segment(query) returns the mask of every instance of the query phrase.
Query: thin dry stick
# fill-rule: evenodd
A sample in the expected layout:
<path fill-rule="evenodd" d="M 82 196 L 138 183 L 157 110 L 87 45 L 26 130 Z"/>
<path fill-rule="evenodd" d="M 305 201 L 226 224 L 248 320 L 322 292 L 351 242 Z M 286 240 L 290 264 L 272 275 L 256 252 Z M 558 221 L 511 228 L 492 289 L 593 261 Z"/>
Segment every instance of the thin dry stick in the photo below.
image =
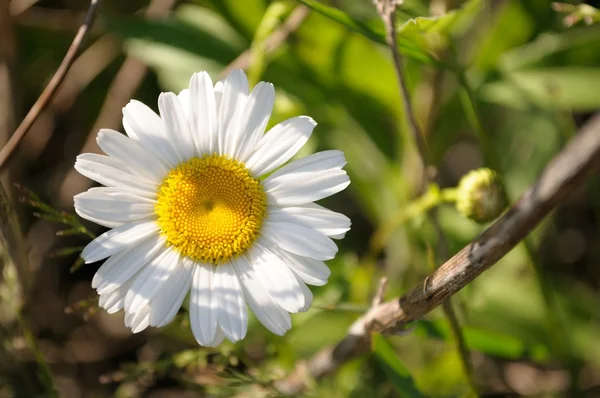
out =
<path fill-rule="evenodd" d="M 597 114 L 581 129 L 579 133 L 548 165 L 536 183 L 531 186 L 516 204 L 478 237 L 430 275 L 420 284 L 403 296 L 384 303 L 374 308 L 361 317 L 352 325 L 347 336 L 334 347 L 328 347 L 315 355 L 304 368 L 311 378 L 318 379 L 334 371 L 347 361 L 367 351 L 370 332 L 394 333 L 402 329 L 407 323 L 420 319 L 447 299 L 455 294 L 502 258 L 521 241 L 562 201 L 571 193 L 585 184 L 585 179 L 600 166 L 600 114 Z M 304 379 L 298 376 L 302 370 L 297 371 L 277 383 L 277 387 L 282 393 L 295 394 L 304 388 Z"/>
<path fill-rule="evenodd" d="M 409 91 L 403 75 L 404 67 L 404 61 L 398 50 L 397 35 L 395 24 L 395 13 L 397 5 L 401 4 L 403 0 L 373 0 L 377 10 L 384 23 L 386 31 L 386 41 L 391 50 L 398 82 L 406 117 L 414 139 L 425 166 L 429 163 L 428 150 L 427 143 L 415 116 L 410 99 Z"/>
<path fill-rule="evenodd" d="M 29 130 L 39 115 L 48 104 L 62 82 L 74 61 L 83 41 L 95 18 L 98 6 L 102 0 L 91 0 L 86 16 L 64 58 L 52 78 L 10 139 L 0 152 L 0 170 L 2 170 L 22 139 Z"/>

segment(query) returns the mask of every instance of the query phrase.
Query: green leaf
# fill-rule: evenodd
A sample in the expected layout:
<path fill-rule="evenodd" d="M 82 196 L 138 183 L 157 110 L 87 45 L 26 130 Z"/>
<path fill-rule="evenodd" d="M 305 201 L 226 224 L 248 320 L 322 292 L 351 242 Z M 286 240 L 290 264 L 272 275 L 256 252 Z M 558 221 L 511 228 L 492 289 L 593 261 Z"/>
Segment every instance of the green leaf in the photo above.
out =
<path fill-rule="evenodd" d="M 375 358 L 382 368 L 384 372 L 392 382 L 398 391 L 402 396 L 407 398 L 420 397 L 426 396 L 417 388 L 413 379 L 409 372 L 406 368 L 389 342 L 382 336 L 378 334 L 372 335 L 372 350 Z"/>
<path fill-rule="evenodd" d="M 358 33 L 375 42 L 386 45 L 385 34 L 383 30 L 383 26 L 375 27 L 362 21 L 356 19 L 339 9 L 325 5 L 315 0 L 297 0 L 320 14 L 344 26 L 351 31 Z M 424 63 L 445 67 L 447 67 L 432 55 L 423 50 L 419 44 L 400 34 L 398 36 L 398 43 L 399 51 L 404 55 Z"/>
<path fill-rule="evenodd" d="M 419 17 L 408 20 L 398 28 L 398 35 L 408 41 L 418 45 L 422 48 L 426 48 L 432 51 L 440 47 L 446 47 L 449 38 L 454 35 L 461 35 L 472 22 L 481 9 L 481 0 L 469 0 L 463 7 L 449 12 L 440 16 L 432 17 Z"/>
<path fill-rule="evenodd" d="M 298 0 L 306 6 L 323 15 L 345 26 L 349 29 L 381 44 L 386 44 L 385 35 L 382 29 L 375 28 L 361 21 L 355 19 L 339 9 L 325 5 L 315 0 Z"/>
<path fill-rule="evenodd" d="M 541 361 L 546 360 L 550 357 L 549 351 L 547 347 L 541 343 L 537 344 L 529 344 L 516 337 L 502 333 L 466 325 L 462 325 L 461 329 L 467 346 L 474 350 L 493 356 L 510 359 L 528 358 Z M 451 332 L 448 323 L 442 320 L 436 321 L 432 321 L 422 320 L 417 322 L 417 333 L 424 333 L 430 336 L 442 339 L 446 341 L 451 340 Z"/>
<path fill-rule="evenodd" d="M 483 86 L 480 91 L 481 98 L 488 101 L 516 109 L 527 109 L 528 103 L 532 102 L 543 108 L 579 111 L 591 111 L 600 108 L 600 68 L 586 67 L 576 67 L 549 68 L 539 68 L 507 72 L 503 80 L 489 83 Z"/>
<path fill-rule="evenodd" d="M 596 50 L 600 44 L 600 26 L 592 26 L 573 29 L 565 32 L 557 33 L 544 33 L 535 40 L 506 52 L 500 57 L 499 68 L 504 71 L 512 71 L 518 69 L 545 66 L 554 66 L 579 64 L 589 66 L 598 65 L 600 57 Z"/>
<path fill-rule="evenodd" d="M 107 24 L 110 31 L 124 38 L 126 51 L 130 54 L 140 59 L 155 70 L 164 88 L 176 92 L 187 86 L 191 75 L 200 70 L 206 70 L 215 78 L 227 64 L 248 47 L 248 42 L 242 37 L 218 14 L 208 9 L 192 5 L 182 5 L 177 10 L 175 15 L 165 20 L 147 20 L 140 18 L 107 16 Z"/>

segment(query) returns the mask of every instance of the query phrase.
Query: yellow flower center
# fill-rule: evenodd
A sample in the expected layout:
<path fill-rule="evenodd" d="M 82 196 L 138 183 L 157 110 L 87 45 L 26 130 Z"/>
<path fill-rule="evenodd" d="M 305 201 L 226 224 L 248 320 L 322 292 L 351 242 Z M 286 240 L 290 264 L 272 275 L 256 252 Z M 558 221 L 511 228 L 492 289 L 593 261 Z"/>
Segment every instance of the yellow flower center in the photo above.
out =
<path fill-rule="evenodd" d="M 246 251 L 256 239 L 264 217 L 266 208 L 265 195 L 257 179 L 253 178 L 243 164 L 224 156 L 212 155 L 199 158 L 193 158 L 180 164 L 170 171 L 158 189 L 155 211 L 162 234 L 166 237 L 168 243 L 180 253 L 194 260 L 215 264 L 222 263 Z"/>

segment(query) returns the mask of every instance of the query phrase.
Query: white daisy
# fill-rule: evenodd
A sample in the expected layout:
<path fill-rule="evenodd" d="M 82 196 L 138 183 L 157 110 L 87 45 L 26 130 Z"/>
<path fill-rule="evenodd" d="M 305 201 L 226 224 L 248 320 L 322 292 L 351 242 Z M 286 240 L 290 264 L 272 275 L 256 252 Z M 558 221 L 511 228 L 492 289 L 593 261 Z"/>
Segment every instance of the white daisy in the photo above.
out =
<path fill-rule="evenodd" d="M 310 117 L 300 116 L 282 122 L 264 134 L 274 103 L 273 84 L 260 82 L 250 94 L 245 74 L 238 70 L 214 86 L 206 72 L 192 76 L 189 88 L 179 94 L 161 93 L 158 102 L 160 116 L 140 102 L 132 101 L 123 109 L 123 124 L 128 137 L 112 130 L 101 130 L 96 138 L 100 147 L 107 155 L 81 154 L 74 165 L 77 171 L 106 187 L 92 188 L 74 198 L 76 212 L 82 217 L 111 229 L 92 241 L 81 253 L 87 263 L 107 259 L 93 278 L 92 285 L 100 295 L 99 304 L 111 314 L 124 308 L 126 325 L 136 334 L 149 326 L 163 326 L 172 321 L 191 289 L 189 310 L 192 332 L 200 345 L 217 346 L 225 337 L 234 342 L 244 339 L 247 329 L 247 305 L 266 328 L 280 336 L 291 328 L 290 313 L 308 310 L 313 296 L 305 284 L 324 285 L 331 273 L 324 262 L 336 256 L 337 248 L 331 238 L 341 238 L 350 227 L 349 218 L 313 203 L 347 188 L 350 181 L 343 167 L 346 161 L 341 151 L 331 150 L 314 154 L 284 165 L 306 143 L 316 124 Z"/>

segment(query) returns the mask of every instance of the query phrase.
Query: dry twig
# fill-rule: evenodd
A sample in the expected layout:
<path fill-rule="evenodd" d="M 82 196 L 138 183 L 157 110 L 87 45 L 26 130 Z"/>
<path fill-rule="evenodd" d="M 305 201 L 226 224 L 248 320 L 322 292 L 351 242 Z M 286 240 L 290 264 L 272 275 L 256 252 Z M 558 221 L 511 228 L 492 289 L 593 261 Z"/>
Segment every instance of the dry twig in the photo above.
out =
<path fill-rule="evenodd" d="M 407 323 L 420 319 L 468 284 L 497 262 L 530 233 L 554 207 L 585 182 L 585 178 L 600 165 L 600 114 L 587 123 L 569 145 L 560 152 L 545 169 L 536 183 L 531 186 L 516 204 L 478 237 L 426 278 L 424 283 L 417 286 L 403 296 L 386 302 L 372 309 L 357 320 L 351 327 L 346 337 L 334 347 L 328 347 L 318 353 L 305 365 L 311 378 L 317 379 L 333 372 L 347 361 L 367 351 L 370 332 L 394 333 L 402 329 Z M 294 394 L 304 389 L 304 379 L 297 375 L 302 371 L 298 370 L 277 383 L 277 388 L 284 394 Z"/>
<path fill-rule="evenodd" d="M 19 143 L 31 127 L 37 118 L 50 101 L 67 74 L 95 18 L 97 10 L 101 0 L 91 0 L 86 16 L 64 58 L 50 81 L 38 99 L 29 111 L 15 132 L 7 143 L 0 152 L 0 170 L 6 165 L 7 161 L 14 152 Z"/>

